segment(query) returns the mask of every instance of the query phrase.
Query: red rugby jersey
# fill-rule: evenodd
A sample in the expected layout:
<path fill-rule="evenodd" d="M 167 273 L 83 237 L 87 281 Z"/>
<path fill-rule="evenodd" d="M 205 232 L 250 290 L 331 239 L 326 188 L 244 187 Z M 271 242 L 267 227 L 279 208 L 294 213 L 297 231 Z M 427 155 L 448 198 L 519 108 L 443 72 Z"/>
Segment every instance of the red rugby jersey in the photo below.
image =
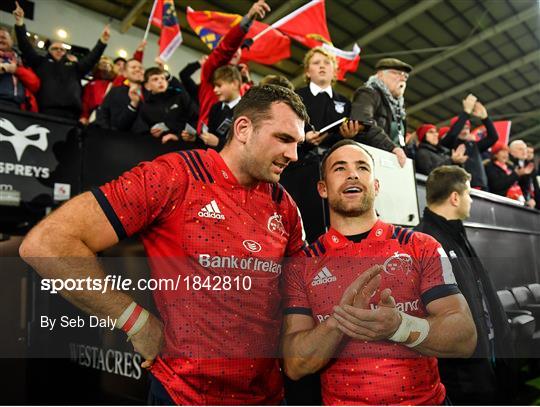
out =
<path fill-rule="evenodd" d="M 362 272 L 377 264 L 383 265 L 380 288 L 370 301 L 370 308 L 378 305 L 380 290 L 391 288 L 399 310 L 418 317 L 427 317 L 426 305 L 432 300 L 459 293 L 448 259 L 439 243 L 430 236 L 421 233 L 387 224 L 379 220 L 365 239 L 358 243 L 354 243 L 332 228 L 314 243 L 302 251 L 301 258 L 291 264 L 285 272 L 284 300 L 286 314 L 298 313 L 312 316 L 320 324 L 333 313 L 333 306 L 338 304 L 344 291 Z M 321 381 L 324 403 L 328 405 L 354 405 L 442 404 L 446 391 L 440 381 L 436 358 L 423 356 L 405 346 L 389 341 L 365 342 L 345 337 L 337 352 L 336 357 L 321 371 Z"/>
<path fill-rule="evenodd" d="M 303 246 L 303 230 L 299 212 L 293 200 L 279 184 L 260 183 L 252 188 L 241 187 L 219 154 L 213 150 L 192 150 L 167 154 L 152 161 L 143 163 L 93 192 L 120 239 L 139 232 L 149 258 L 153 278 L 170 278 L 181 281 L 176 290 L 154 291 L 154 298 L 164 325 L 165 342 L 161 355 L 152 368 L 152 372 L 161 382 L 175 401 L 180 404 L 277 404 L 283 398 L 282 381 L 276 356 L 281 319 L 279 283 L 282 257 L 294 254 Z"/>

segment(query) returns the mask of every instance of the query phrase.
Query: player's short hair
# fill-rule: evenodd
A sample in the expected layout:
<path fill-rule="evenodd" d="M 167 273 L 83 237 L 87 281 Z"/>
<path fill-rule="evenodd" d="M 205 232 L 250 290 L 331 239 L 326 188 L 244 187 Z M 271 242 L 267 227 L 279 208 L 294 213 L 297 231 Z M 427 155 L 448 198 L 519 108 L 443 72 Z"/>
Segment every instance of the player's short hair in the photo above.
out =
<path fill-rule="evenodd" d="M 447 165 L 436 168 L 430 173 L 426 182 L 426 199 L 428 205 L 443 203 L 454 191 L 461 195 L 467 188 L 467 184 L 471 179 L 471 175 L 462 168 L 455 165 Z"/>
<path fill-rule="evenodd" d="M 285 76 L 281 75 L 267 75 L 261 80 L 259 84 L 262 85 L 275 85 L 282 86 L 291 90 L 294 91 L 294 86 Z"/>
<path fill-rule="evenodd" d="M 144 73 L 144 82 L 148 82 L 151 76 L 160 75 L 166 75 L 164 70 L 159 67 L 149 67 L 151 68 L 147 68 Z"/>
<path fill-rule="evenodd" d="M 220 66 L 214 73 L 212 78 L 214 85 L 218 81 L 229 83 L 233 83 L 234 81 L 238 81 L 239 87 L 242 83 L 242 79 L 240 71 L 235 66 L 231 65 Z"/>
<path fill-rule="evenodd" d="M 299 95 L 287 88 L 276 85 L 253 86 L 248 92 L 246 92 L 234 109 L 233 124 L 240 116 L 245 116 L 250 119 L 255 129 L 259 126 L 262 121 L 267 120 L 271 118 L 271 106 L 275 103 L 283 103 L 290 107 L 299 118 L 306 123 L 309 123 L 309 117 L 306 108 Z M 232 138 L 235 126 L 231 126 L 227 138 L 227 144 Z"/>
<path fill-rule="evenodd" d="M 320 172 L 322 180 L 325 180 L 326 163 L 331 154 L 338 149 L 344 146 L 350 145 L 355 146 L 359 148 L 369 156 L 372 162 L 372 171 L 375 166 L 375 162 L 373 157 L 361 144 L 354 140 L 350 139 L 342 139 L 333 145 L 324 155 L 321 162 L 320 167 Z"/>
<path fill-rule="evenodd" d="M 338 67 L 337 60 L 334 54 L 331 53 L 322 47 L 316 47 L 312 48 L 305 54 L 303 62 L 304 70 L 304 78 L 306 83 L 310 83 L 310 79 L 307 75 L 307 72 L 309 64 L 314 55 L 318 53 L 328 58 L 331 62 L 334 68 L 334 71 L 337 72 Z"/>

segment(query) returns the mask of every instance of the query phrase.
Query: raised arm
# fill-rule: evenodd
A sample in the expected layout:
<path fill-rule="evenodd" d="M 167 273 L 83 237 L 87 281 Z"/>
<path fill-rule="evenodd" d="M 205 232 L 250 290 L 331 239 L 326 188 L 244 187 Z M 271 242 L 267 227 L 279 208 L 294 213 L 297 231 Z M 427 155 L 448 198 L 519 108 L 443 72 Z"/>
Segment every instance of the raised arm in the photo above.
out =
<path fill-rule="evenodd" d="M 22 53 L 25 63 L 30 66 L 34 68 L 39 65 L 44 58 L 36 52 L 31 44 L 28 40 L 26 33 L 26 28 L 24 24 L 24 11 L 16 1 L 16 7 L 13 13 L 15 21 L 15 31 L 19 48 Z"/>
<path fill-rule="evenodd" d="M 102 32 L 98 41 L 92 50 L 83 58 L 77 63 L 77 71 L 81 77 L 87 74 L 99 61 L 107 45 L 108 41 L 110 37 L 110 29 L 108 23 L 104 28 Z"/>

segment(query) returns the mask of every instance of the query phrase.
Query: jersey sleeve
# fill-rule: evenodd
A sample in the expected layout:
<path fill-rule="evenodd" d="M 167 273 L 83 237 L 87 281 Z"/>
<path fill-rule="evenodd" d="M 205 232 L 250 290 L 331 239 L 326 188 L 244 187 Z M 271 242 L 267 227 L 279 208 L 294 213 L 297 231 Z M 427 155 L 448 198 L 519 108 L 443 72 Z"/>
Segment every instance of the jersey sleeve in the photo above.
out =
<path fill-rule="evenodd" d="M 312 316 L 311 306 L 310 305 L 305 284 L 304 277 L 306 271 L 307 261 L 305 256 L 297 255 L 288 259 L 284 268 L 284 274 L 282 284 L 283 311 L 285 315 L 294 314 L 300 314 Z"/>
<path fill-rule="evenodd" d="M 420 285 L 421 297 L 425 306 L 434 300 L 451 295 L 460 293 L 457 283 L 454 276 L 449 258 L 440 244 L 432 237 L 419 232 L 415 232 L 413 237 L 412 244 L 418 248 L 417 253 L 418 266 L 420 269 L 420 276 L 421 280 Z"/>
<path fill-rule="evenodd" d="M 179 156 L 175 152 L 161 156 L 150 162 L 144 162 L 123 174 L 118 178 L 98 188 L 93 188 L 92 192 L 120 239 L 126 238 L 146 228 L 153 223 L 165 219 L 182 199 L 186 192 L 187 188 L 188 177 L 184 169 L 179 163 Z"/>

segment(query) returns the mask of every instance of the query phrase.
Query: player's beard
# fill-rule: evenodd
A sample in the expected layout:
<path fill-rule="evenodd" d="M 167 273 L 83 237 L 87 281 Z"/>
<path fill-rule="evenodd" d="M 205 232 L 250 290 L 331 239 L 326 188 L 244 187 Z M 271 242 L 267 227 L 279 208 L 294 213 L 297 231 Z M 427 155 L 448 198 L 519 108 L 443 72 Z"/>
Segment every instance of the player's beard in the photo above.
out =
<path fill-rule="evenodd" d="M 329 205 L 333 210 L 335 212 L 345 217 L 358 217 L 363 215 L 373 209 L 374 203 L 376 196 L 375 190 L 373 185 L 369 185 L 366 189 L 365 187 L 360 200 L 360 201 L 352 203 L 347 204 L 345 200 L 339 195 L 334 198 L 329 198 Z"/>

